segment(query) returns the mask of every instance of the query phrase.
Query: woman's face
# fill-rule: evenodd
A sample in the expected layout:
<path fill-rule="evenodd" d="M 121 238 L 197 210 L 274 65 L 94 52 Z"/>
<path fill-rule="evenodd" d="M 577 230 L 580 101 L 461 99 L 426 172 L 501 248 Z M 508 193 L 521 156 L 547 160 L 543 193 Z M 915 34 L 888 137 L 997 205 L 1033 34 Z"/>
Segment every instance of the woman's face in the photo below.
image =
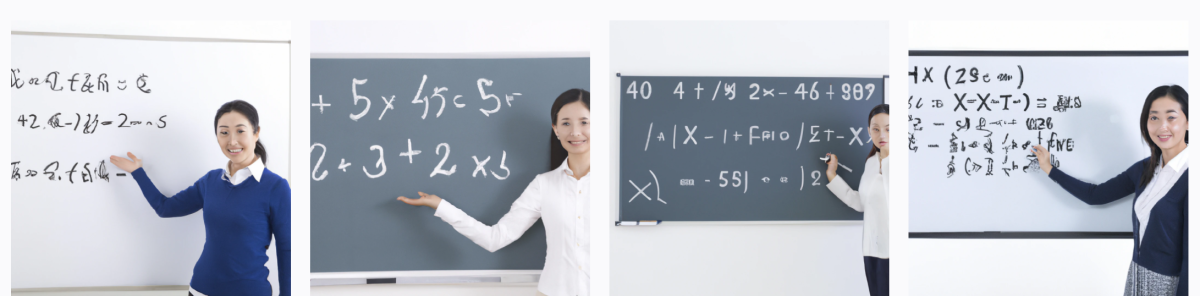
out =
<path fill-rule="evenodd" d="M 247 164 L 253 161 L 255 156 L 254 152 L 259 136 L 245 115 L 235 111 L 226 113 L 219 118 L 217 125 L 217 141 L 223 153 L 231 162 L 239 164 Z"/>
<path fill-rule="evenodd" d="M 587 153 L 590 151 L 590 110 L 584 105 L 582 101 L 577 101 L 563 106 L 558 113 L 556 122 L 552 127 L 562 146 L 572 155 Z"/>
<path fill-rule="evenodd" d="M 1148 116 L 1146 124 L 1147 130 L 1156 145 L 1163 150 L 1169 150 L 1185 147 L 1184 138 L 1188 129 L 1188 121 L 1182 110 L 1181 104 L 1172 98 L 1167 97 L 1163 97 L 1153 100 Z"/>
<path fill-rule="evenodd" d="M 879 148 L 883 152 L 890 154 L 888 139 L 889 141 L 889 131 L 890 127 L 889 120 L 889 114 L 885 113 L 880 113 L 872 117 L 869 122 L 869 133 L 874 145 Z"/>

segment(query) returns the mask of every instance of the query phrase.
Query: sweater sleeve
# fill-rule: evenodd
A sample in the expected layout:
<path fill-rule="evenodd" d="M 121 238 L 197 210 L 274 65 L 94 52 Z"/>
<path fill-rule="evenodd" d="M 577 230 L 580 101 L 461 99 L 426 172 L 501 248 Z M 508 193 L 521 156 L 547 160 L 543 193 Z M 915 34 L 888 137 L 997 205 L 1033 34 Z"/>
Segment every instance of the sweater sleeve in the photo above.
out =
<path fill-rule="evenodd" d="M 1179 278 L 1179 284 L 1177 290 L 1176 295 L 1188 295 L 1188 286 L 1187 288 L 1188 276 L 1188 216 L 1187 212 L 1188 206 L 1188 202 L 1186 197 L 1183 202 L 1183 207 L 1182 240 L 1183 249 L 1182 266 Z"/>
<path fill-rule="evenodd" d="M 1074 196 L 1084 202 L 1090 205 L 1099 205 L 1109 203 L 1131 194 L 1135 192 L 1135 187 L 1140 176 L 1141 167 L 1145 162 L 1139 161 L 1124 172 L 1103 183 L 1096 185 L 1079 180 L 1067 174 L 1056 167 L 1052 168 L 1049 174 L 1050 178 Z"/>
<path fill-rule="evenodd" d="M 279 296 L 291 296 L 291 258 L 291 196 L 290 187 L 286 180 L 281 180 L 279 186 L 272 191 L 272 203 L 269 222 L 273 234 L 275 238 L 276 250 L 276 259 L 278 264 Z"/>
<path fill-rule="evenodd" d="M 157 189 L 148 177 L 143 168 L 139 168 L 131 173 L 131 174 L 138 184 L 144 196 L 157 215 L 164 218 L 185 216 L 197 212 L 203 208 L 203 198 L 199 188 L 201 188 L 204 177 L 197 181 L 191 186 L 171 197 L 167 197 Z"/>

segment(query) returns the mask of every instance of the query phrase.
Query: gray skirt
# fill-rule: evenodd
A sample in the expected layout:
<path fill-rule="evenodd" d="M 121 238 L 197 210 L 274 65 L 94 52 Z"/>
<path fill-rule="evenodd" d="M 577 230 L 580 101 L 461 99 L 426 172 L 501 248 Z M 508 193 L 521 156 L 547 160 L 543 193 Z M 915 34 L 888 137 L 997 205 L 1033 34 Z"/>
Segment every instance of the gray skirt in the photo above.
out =
<path fill-rule="evenodd" d="M 1179 277 L 1160 274 L 1147 269 L 1133 262 L 1131 262 L 1127 277 L 1124 296 L 1175 296 L 1179 282 Z"/>

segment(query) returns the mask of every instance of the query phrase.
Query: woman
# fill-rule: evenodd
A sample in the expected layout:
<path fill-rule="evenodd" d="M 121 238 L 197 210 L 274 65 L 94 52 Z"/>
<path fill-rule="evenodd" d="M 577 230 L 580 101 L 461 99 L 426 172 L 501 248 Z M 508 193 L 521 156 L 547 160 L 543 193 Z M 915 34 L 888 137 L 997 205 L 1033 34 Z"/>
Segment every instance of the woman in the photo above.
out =
<path fill-rule="evenodd" d="M 279 276 L 280 296 L 290 296 L 290 189 L 288 182 L 264 167 L 267 157 L 266 149 L 259 141 L 260 129 L 257 111 L 250 103 L 236 99 L 223 105 L 218 109 L 214 122 L 217 142 L 222 152 L 229 160 L 223 168 L 210 171 L 188 188 L 168 198 L 158 191 L 142 167 L 142 161 L 130 152 L 129 159 L 112 155 L 109 160 L 119 168 L 130 173 L 137 182 L 144 196 L 160 217 L 179 217 L 189 215 L 203 209 L 206 237 L 203 253 L 195 265 L 188 295 L 242 295 L 269 296 L 273 293 L 268 278 L 269 271 L 265 265 L 268 260 L 266 251 L 271 241 L 271 235 L 275 235 Z M 253 154 L 243 150 L 252 146 Z"/>
<path fill-rule="evenodd" d="M 869 132 L 873 145 L 869 153 L 857 191 L 851 189 L 843 179 L 837 175 L 838 159 L 836 155 L 828 153 L 828 166 L 826 175 L 829 180 L 828 188 L 841 200 L 856 211 L 864 212 L 863 250 L 865 268 L 870 296 L 889 295 L 889 257 L 888 208 L 889 156 L 890 148 L 888 144 L 889 134 L 889 104 L 880 104 L 872 109 L 868 116 Z"/>
<path fill-rule="evenodd" d="M 434 215 L 453 226 L 457 231 L 492 253 L 515 241 L 539 219 L 543 219 L 546 230 L 548 250 L 544 268 L 538 286 L 539 295 L 588 295 L 590 260 L 590 179 L 588 175 L 590 168 L 590 93 L 584 90 L 572 89 L 561 94 L 553 103 L 550 115 L 552 121 L 551 148 L 551 171 L 537 175 L 504 216 L 495 225 L 489 226 L 482 224 L 450 203 L 435 195 L 419 192 L 420 198 L 412 199 L 401 196 L 397 199 L 413 206 L 427 206 L 435 209 Z"/>
<path fill-rule="evenodd" d="M 1096 185 L 1080 181 L 1051 165 L 1049 150 L 1039 145 L 1031 151 L 1037 156 L 1039 165 L 1054 181 L 1077 198 L 1090 205 L 1106 204 L 1132 194 L 1134 198 L 1133 215 L 1134 249 L 1125 287 L 1125 295 L 1187 295 L 1187 179 L 1188 161 L 1187 142 L 1188 120 L 1187 92 L 1178 85 L 1156 87 L 1146 98 L 1140 117 L 1141 139 L 1149 144 L 1151 156 L 1135 163 L 1124 172 L 1106 182 Z"/>

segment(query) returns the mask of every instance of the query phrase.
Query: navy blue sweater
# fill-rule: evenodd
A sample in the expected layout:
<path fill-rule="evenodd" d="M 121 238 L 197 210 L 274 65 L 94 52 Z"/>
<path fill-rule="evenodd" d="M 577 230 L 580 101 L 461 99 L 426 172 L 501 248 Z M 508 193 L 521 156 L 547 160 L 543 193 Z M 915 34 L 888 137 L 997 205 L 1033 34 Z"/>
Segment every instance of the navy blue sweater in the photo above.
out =
<path fill-rule="evenodd" d="M 139 168 L 132 173 L 146 199 L 160 217 L 177 217 L 189 215 L 203 209 L 206 237 L 203 251 L 194 268 L 190 286 L 202 293 L 212 296 L 241 295 L 270 296 L 273 290 L 268 281 L 269 270 L 265 265 L 268 260 L 266 252 L 273 233 L 276 240 L 280 290 L 280 296 L 290 296 L 290 188 L 288 182 L 270 170 L 264 169 L 260 181 L 250 177 L 236 186 L 222 178 L 224 171 L 220 169 L 210 171 L 191 186 L 169 198 L 163 195 L 153 184 L 143 169 Z"/>
<path fill-rule="evenodd" d="M 1185 171 L 1162 199 L 1152 207 L 1145 235 L 1139 235 L 1139 221 L 1134 213 L 1132 214 L 1135 245 L 1133 253 L 1133 261 L 1150 270 L 1164 275 L 1181 277 L 1177 295 L 1187 295 L 1187 216 L 1188 172 Z M 1103 183 L 1096 185 L 1084 182 L 1068 175 L 1057 168 L 1051 170 L 1049 177 L 1074 196 L 1090 205 L 1099 205 L 1115 201 L 1134 193 L 1134 203 L 1145 188 L 1139 183 L 1149 157 L 1134 164 L 1123 173 Z"/>

